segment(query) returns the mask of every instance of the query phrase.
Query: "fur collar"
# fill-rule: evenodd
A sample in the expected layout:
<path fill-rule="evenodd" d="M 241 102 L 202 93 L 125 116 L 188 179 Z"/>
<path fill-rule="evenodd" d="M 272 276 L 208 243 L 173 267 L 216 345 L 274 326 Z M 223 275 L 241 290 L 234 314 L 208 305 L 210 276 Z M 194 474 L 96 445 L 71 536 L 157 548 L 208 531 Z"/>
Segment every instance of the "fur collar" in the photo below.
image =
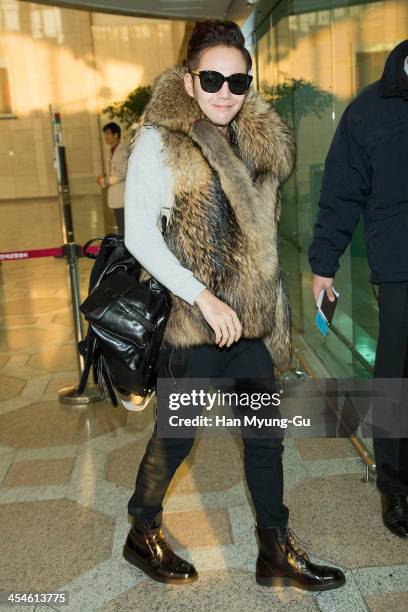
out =
<path fill-rule="evenodd" d="M 292 135 L 277 113 L 261 96 L 255 89 L 251 88 L 247 94 L 242 108 L 230 124 L 230 128 L 237 153 L 253 178 L 259 175 L 270 172 L 276 176 L 280 182 L 286 180 L 293 168 L 295 160 L 295 147 Z M 217 128 L 205 116 L 195 99 L 188 95 L 184 87 L 183 76 L 187 71 L 185 67 L 178 65 L 161 74 L 155 81 L 152 96 L 145 110 L 142 121 L 165 127 L 171 130 L 179 131 L 189 136 L 200 146 L 205 144 L 203 140 L 210 139 L 215 146 L 223 148 L 230 147 Z"/>

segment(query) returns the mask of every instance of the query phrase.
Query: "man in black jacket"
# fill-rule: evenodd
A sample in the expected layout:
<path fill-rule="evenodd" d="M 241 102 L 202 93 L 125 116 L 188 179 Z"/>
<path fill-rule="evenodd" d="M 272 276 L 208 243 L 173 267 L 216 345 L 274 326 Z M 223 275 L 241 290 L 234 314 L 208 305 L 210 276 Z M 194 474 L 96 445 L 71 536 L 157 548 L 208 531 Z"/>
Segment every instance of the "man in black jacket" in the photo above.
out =
<path fill-rule="evenodd" d="M 325 289 L 330 299 L 334 299 L 332 287 L 335 274 L 339 268 L 339 260 L 350 241 L 361 214 L 364 220 L 365 240 L 372 282 L 379 285 L 379 315 L 380 327 L 374 373 L 375 378 L 408 378 L 408 40 L 404 40 L 392 51 L 386 62 L 382 78 L 365 88 L 345 110 L 334 136 L 326 161 L 321 193 L 320 206 L 312 244 L 309 250 L 309 260 L 313 273 L 313 294 L 316 302 L 321 289 Z M 374 438 L 374 446 L 377 470 L 377 486 L 381 494 L 383 523 L 392 533 L 401 537 L 408 537 L 408 438 Z"/>

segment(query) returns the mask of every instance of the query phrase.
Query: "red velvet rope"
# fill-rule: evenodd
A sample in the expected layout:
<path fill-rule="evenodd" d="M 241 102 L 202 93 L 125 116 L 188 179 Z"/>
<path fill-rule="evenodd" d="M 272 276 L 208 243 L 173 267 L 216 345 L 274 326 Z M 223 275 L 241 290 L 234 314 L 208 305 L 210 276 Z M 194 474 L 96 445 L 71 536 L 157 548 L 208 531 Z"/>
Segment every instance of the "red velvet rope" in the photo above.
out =
<path fill-rule="evenodd" d="M 14 261 L 32 258 L 51 257 L 61 257 L 65 255 L 64 247 L 56 247 L 54 248 L 49 248 L 28 250 L 24 250 L 4 252 L 0 252 L 0 261 Z M 97 254 L 99 251 L 99 247 L 95 246 L 91 246 L 87 248 L 87 252 Z M 80 251 L 79 255 L 83 256 L 82 248 L 80 246 Z"/>

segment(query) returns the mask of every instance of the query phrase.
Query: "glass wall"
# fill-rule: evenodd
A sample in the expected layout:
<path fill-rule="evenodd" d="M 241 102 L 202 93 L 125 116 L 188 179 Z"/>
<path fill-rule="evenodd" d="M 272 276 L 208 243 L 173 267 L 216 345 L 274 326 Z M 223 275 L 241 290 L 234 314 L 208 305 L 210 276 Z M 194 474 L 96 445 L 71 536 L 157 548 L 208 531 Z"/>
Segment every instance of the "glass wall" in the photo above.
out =
<path fill-rule="evenodd" d="M 335 288 L 341 293 L 334 323 L 334 332 L 324 339 L 314 325 L 315 308 L 311 291 L 311 273 L 307 258 L 317 212 L 324 163 L 335 129 L 346 106 L 366 85 L 380 78 L 387 55 L 401 41 L 408 38 L 408 2 L 401 0 L 361 2 L 310 0 L 282 0 L 278 2 L 269 1 L 259 2 L 253 40 L 256 59 L 256 80 L 258 88 L 273 100 L 277 109 L 295 132 L 298 152 L 296 171 L 284 188 L 281 224 L 281 246 L 282 262 L 290 293 L 295 327 L 318 354 L 331 374 L 338 377 L 369 376 L 374 363 L 376 338 L 378 330 L 378 309 L 370 282 L 361 222 L 350 246 L 341 260 L 341 268 L 335 278 Z"/>

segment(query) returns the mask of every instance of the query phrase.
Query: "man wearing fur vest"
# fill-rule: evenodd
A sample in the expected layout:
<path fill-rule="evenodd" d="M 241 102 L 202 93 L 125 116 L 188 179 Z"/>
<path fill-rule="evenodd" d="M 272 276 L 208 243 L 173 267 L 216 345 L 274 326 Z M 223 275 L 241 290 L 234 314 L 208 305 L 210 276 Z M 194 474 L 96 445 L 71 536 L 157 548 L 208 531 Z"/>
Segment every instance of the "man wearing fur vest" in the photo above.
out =
<path fill-rule="evenodd" d="M 157 366 L 157 377 L 198 378 L 265 379 L 274 384 L 274 366 L 282 370 L 289 366 L 291 359 L 291 325 L 288 298 L 279 263 L 277 228 L 280 211 L 279 188 L 292 172 L 295 159 L 295 147 L 292 135 L 276 113 L 251 86 L 251 59 L 238 26 L 232 22 L 210 21 L 196 24 L 189 42 L 186 62 L 164 72 L 155 82 L 151 99 L 144 113 L 130 158 L 125 193 L 125 244 L 147 272 L 169 289 L 173 304 Z M 345 583 L 344 574 L 338 569 L 312 563 L 288 526 L 288 509 L 283 502 L 282 437 L 243 437 L 245 474 L 256 514 L 256 529 L 259 539 L 259 553 L 256 563 L 256 581 L 263 585 L 286 585 L 311 590 L 338 588 Z M 162 502 L 173 475 L 192 447 L 195 438 L 163 438 L 158 436 L 157 423 L 139 467 L 134 492 L 127 506 L 133 522 L 124 547 L 124 556 L 131 563 L 158 581 L 180 584 L 193 582 L 199 576 L 193 565 L 176 555 L 165 538 L 162 529 Z M 164 236 L 160 230 L 163 215 L 168 219 Z"/>

